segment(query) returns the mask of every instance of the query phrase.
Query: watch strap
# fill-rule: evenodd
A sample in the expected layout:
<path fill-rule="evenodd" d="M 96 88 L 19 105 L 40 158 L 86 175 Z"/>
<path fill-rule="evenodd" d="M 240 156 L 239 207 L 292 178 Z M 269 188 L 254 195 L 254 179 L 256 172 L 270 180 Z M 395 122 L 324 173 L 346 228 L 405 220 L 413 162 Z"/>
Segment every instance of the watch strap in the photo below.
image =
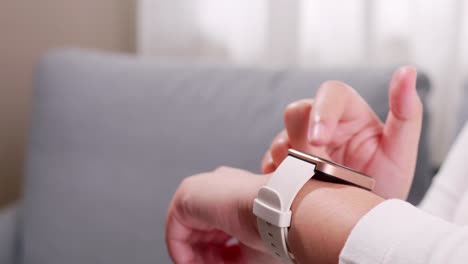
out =
<path fill-rule="evenodd" d="M 316 165 L 290 155 L 289 154 L 272 175 L 268 183 L 260 189 L 257 197 L 254 201 L 253 212 L 258 218 L 257 220 L 259 233 L 267 248 L 283 261 L 289 263 L 293 262 L 293 257 L 290 253 L 287 243 L 287 234 L 291 219 L 291 212 L 290 208 L 296 195 L 305 184 L 309 180 L 314 176 Z"/>

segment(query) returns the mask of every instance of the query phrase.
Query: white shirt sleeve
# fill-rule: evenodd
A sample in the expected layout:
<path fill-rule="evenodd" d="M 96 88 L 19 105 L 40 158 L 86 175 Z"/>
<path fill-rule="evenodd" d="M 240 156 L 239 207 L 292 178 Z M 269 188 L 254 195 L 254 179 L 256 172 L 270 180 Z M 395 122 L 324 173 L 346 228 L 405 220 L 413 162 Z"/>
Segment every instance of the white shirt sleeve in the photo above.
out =
<path fill-rule="evenodd" d="M 423 210 L 434 215 L 452 222 L 454 219 L 454 215 L 463 196 L 468 189 L 468 164 L 467 160 L 468 152 L 468 125 L 465 126 L 450 151 L 447 158 L 444 163 L 439 172 L 435 177 L 432 184 L 419 207 Z"/>
<path fill-rule="evenodd" d="M 412 263 L 416 264 L 429 263 L 468 263 L 468 225 L 466 225 L 468 204 L 468 125 L 466 125 L 456 141 L 439 173 L 434 179 L 432 184 L 421 204 L 419 209 L 402 200 L 387 200 L 371 210 L 361 219 L 353 229 L 340 255 L 340 264 L 401 264 Z M 465 227 L 457 225 L 453 222 L 464 223 Z M 460 216 L 462 210 L 464 215 Z"/>
<path fill-rule="evenodd" d="M 350 234 L 340 255 L 340 264 L 409 264 L 443 263 L 447 264 L 468 262 L 468 227 L 461 227 L 424 212 L 406 202 L 394 199 L 385 201 L 374 208 L 359 221 Z"/>

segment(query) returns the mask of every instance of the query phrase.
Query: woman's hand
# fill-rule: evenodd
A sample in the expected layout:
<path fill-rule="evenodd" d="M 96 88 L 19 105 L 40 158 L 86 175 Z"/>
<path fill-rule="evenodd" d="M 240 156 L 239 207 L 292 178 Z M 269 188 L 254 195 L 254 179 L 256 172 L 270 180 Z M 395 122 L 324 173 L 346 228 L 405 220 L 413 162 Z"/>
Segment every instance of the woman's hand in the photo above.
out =
<path fill-rule="evenodd" d="M 416 70 L 411 67 L 402 67 L 396 71 L 390 83 L 389 96 L 389 103 L 390 109 L 385 124 L 381 122 L 365 101 L 349 85 L 336 81 L 329 81 L 322 84 L 314 99 L 300 100 L 289 105 L 285 112 L 285 129 L 273 141 L 262 162 L 262 169 L 264 173 L 269 173 L 275 170 L 286 156 L 288 148 L 294 148 L 323 157 L 352 168 L 374 177 L 376 181 L 374 192 L 382 197 L 406 199 L 413 177 L 415 167 L 422 120 L 423 107 L 416 91 Z"/>
<path fill-rule="evenodd" d="M 243 170 L 228 168 L 220 168 L 213 172 L 196 175 L 186 178 L 176 192 L 170 205 L 166 223 L 166 241 L 170 255 L 175 263 L 207 263 L 276 263 L 276 261 L 265 248 L 258 234 L 255 217 L 252 211 L 253 201 L 260 187 L 266 184 L 269 175 L 255 175 Z M 229 242 L 234 236 L 239 243 L 229 246 Z"/>
<path fill-rule="evenodd" d="M 192 176 L 183 181 L 176 192 L 170 205 L 166 223 L 166 241 L 169 252 L 174 262 L 178 264 L 245 263 L 279 263 L 264 245 L 258 233 L 256 219 L 252 212 L 253 202 L 259 189 L 268 181 L 269 175 L 257 175 L 238 169 L 222 168 L 212 172 Z M 383 200 L 379 197 L 367 191 L 351 186 L 311 180 L 306 183 L 297 196 L 292 205 L 292 222 L 288 237 L 288 244 L 299 263 L 338 263 L 338 257 L 351 230 L 361 217 Z M 229 241 L 236 237 L 238 242 L 229 246 Z"/>

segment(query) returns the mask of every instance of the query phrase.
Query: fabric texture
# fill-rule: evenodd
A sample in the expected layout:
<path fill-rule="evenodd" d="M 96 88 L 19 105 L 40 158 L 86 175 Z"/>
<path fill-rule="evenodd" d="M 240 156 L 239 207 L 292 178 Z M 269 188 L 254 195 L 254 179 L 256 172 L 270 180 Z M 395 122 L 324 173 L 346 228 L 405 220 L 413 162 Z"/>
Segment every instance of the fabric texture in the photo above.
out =
<path fill-rule="evenodd" d="M 452 222 L 466 225 L 468 222 L 468 211 L 464 210 L 468 208 L 468 201 L 465 197 L 468 189 L 468 164 L 466 161 L 466 153 L 468 145 L 468 124 L 463 129 L 449 153 L 446 160 L 437 174 L 434 178 L 432 185 L 420 205 L 420 208 L 434 215 Z"/>
<path fill-rule="evenodd" d="M 362 69 L 323 71 L 312 71 L 260 69 L 146 60 L 128 56 L 70 50 L 49 53 L 41 62 L 37 71 L 31 129 L 27 158 L 23 207 L 22 256 L 24 264 L 170 263 L 164 240 L 164 224 L 167 207 L 173 193 L 183 178 L 196 173 L 212 170 L 221 165 L 237 167 L 258 172 L 261 158 L 274 136 L 283 126 L 282 114 L 287 104 L 297 99 L 313 96 L 322 81 L 330 79 L 344 80 L 357 89 L 384 120 L 388 109 L 388 84 L 393 69 Z M 431 180 L 426 138 L 427 123 L 424 127 L 416 177 L 411 199 L 418 201 L 429 185 Z M 418 90 L 424 101 L 429 88 L 428 79 L 421 73 L 418 82 Z"/>
<path fill-rule="evenodd" d="M 345 264 L 399 264 L 462 263 L 468 259 L 468 228 L 462 228 L 418 209 L 406 202 L 399 200 L 388 200 L 383 202 L 366 214 L 353 229 L 340 255 L 340 263 Z M 452 252 L 456 252 L 458 256 L 452 256 Z"/>

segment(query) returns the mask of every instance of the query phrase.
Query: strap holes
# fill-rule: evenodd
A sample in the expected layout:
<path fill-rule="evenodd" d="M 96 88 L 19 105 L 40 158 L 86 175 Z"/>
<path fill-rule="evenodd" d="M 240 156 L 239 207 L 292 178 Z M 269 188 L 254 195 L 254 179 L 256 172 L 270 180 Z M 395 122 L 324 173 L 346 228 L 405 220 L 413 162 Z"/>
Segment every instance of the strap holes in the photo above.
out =
<path fill-rule="evenodd" d="M 268 222 L 265 223 L 270 227 L 272 226 L 272 224 Z"/>
<path fill-rule="evenodd" d="M 273 234 L 269 232 L 268 231 L 268 235 L 271 237 L 273 237 Z"/>
<path fill-rule="evenodd" d="M 277 252 L 274 253 L 279 257 L 281 257 L 281 255 Z"/>
<path fill-rule="evenodd" d="M 276 245 L 273 243 L 269 244 L 274 248 L 276 248 Z"/>

